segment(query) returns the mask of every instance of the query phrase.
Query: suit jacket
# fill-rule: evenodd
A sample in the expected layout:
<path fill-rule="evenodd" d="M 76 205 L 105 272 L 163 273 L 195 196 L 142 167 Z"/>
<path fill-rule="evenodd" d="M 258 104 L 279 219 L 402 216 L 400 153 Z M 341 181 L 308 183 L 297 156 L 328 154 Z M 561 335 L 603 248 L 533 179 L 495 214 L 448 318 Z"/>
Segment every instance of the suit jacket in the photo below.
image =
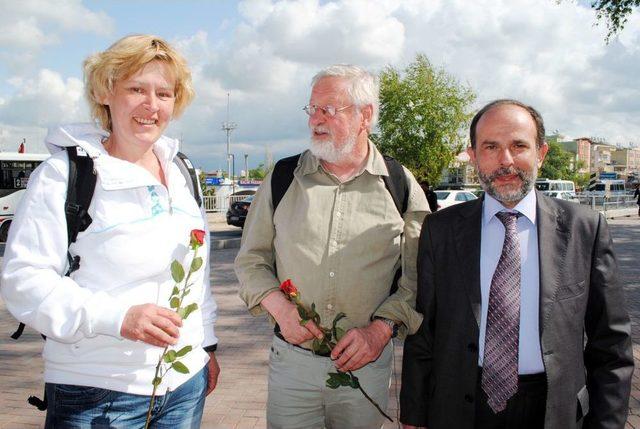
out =
<path fill-rule="evenodd" d="M 537 191 L 537 221 L 540 280 L 540 338 L 547 383 L 545 429 L 595 428 L 608 429 L 623 428 L 627 417 L 633 362 L 630 326 L 622 289 L 617 278 L 617 265 L 606 220 L 597 212 L 577 204 L 547 197 Z M 478 345 L 481 310 L 480 271 L 480 243 L 483 199 L 479 199 L 451 207 L 428 216 L 424 221 L 419 245 L 417 308 L 425 317 L 418 332 L 406 339 L 404 351 L 401 398 L 401 422 L 431 429 L 472 429 L 474 424 L 478 358 Z"/>

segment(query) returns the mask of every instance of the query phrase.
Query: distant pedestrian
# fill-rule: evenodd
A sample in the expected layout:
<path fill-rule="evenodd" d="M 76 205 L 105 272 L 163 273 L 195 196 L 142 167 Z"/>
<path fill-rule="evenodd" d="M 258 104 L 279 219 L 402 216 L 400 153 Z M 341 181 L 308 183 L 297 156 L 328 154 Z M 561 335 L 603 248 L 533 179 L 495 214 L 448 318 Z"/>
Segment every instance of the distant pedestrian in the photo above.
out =
<path fill-rule="evenodd" d="M 437 194 L 431 189 L 430 184 L 426 179 L 419 184 L 424 192 L 431 211 L 432 213 L 437 211 L 438 209 Z"/>
<path fill-rule="evenodd" d="M 638 212 L 639 217 L 640 215 L 640 184 L 636 184 L 636 187 L 634 193 L 634 198 L 637 198 Z"/>

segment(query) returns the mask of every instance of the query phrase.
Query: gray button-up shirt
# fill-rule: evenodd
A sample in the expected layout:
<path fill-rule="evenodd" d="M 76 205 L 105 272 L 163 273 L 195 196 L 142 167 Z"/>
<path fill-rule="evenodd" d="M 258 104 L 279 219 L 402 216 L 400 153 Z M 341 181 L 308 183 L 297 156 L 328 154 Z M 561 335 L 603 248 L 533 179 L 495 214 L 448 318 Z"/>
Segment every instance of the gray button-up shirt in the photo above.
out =
<path fill-rule="evenodd" d="M 348 182 L 341 183 L 321 166 L 320 161 L 307 150 L 303 153 L 295 170 L 293 182 L 280 202 L 274 215 L 271 194 L 271 173 L 265 178 L 252 203 L 245 223 L 241 248 L 235 261 L 235 270 L 241 285 L 239 293 L 253 315 L 264 313 L 259 303 L 285 279 L 291 279 L 300 292 L 302 301 L 309 309 L 314 302 L 324 327 L 329 327 L 338 312 L 348 315 L 338 323 L 345 329 L 367 326 L 375 315 L 403 323 L 400 334 L 414 333 L 421 324 L 422 316 L 414 310 L 417 278 L 416 266 L 418 241 L 423 219 L 429 209 L 424 193 L 411 173 L 405 169 L 409 192 L 407 209 L 404 216 L 400 215 L 382 179 L 388 172 L 383 157 L 370 141 L 369 152 L 363 171 Z M 395 272 L 402 265 L 402 274 L 397 292 L 389 295 Z"/>

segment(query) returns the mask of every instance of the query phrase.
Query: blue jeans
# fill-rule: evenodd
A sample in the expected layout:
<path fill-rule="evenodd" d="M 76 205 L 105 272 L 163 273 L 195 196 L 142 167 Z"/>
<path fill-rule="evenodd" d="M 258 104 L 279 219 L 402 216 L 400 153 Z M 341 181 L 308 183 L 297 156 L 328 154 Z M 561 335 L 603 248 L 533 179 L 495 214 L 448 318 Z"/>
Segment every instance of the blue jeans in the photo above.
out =
<path fill-rule="evenodd" d="M 131 394 L 93 387 L 46 383 L 46 390 L 48 405 L 45 425 L 45 429 L 131 429 L 144 427 L 149 404 L 150 396 Z M 204 368 L 177 389 L 155 398 L 150 427 L 156 429 L 196 429 L 200 427 L 204 407 L 208 376 L 208 368 L 205 364 Z"/>

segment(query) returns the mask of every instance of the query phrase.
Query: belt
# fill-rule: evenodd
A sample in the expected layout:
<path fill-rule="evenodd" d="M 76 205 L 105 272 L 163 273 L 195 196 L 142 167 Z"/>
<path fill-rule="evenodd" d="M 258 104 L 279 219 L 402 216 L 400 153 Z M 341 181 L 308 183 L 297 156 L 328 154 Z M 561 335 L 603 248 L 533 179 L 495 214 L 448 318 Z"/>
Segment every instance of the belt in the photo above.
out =
<path fill-rule="evenodd" d="M 330 357 L 330 353 L 326 353 L 314 352 L 315 351 L 300 346 L 295 344 L 293 344 L 286 340 L 283 335 L 279 332 L 274 332 L 274 335 L 283 341 L 291 345 L 296 348 L 309 352 L 310 352 L 317 356 L 324 357 Z"/>

